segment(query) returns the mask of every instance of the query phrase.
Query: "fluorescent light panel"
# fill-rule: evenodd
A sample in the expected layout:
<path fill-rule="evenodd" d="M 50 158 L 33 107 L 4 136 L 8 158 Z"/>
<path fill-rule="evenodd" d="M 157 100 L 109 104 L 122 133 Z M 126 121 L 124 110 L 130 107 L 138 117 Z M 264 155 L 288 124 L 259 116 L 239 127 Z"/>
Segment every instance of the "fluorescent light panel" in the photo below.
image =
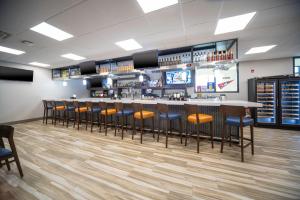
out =
<path fill-rule="evenodd" d="M 47 36 L 51 38 L 60 41 L 64 41 L 62 40 L 68 39 L 73 37 L 74 36 L 70 34 L 49 24 L 45 22 L 43 22 L 29 29 L 31 30 L 39 33 L 43 35 Z"/>
<path fill-rule="evenodd" d="M 256 13 L 257 12 L 253 12 L 249 13 L 231 17 L 220 19 L 219 20 L 214 34 L 216 35 L 218 34 L 222 34 L 230 32 L 238 31 L 243 30 L 254 16 Z"/>
<path fill-rule="evenodd" d="M 67 58 L 73 60 L 83 60 L 87 58 L 71 53 L 69 53 L 67 54 L 61 55 L 61 57 Z"/>
<path fill-rule="evenodd" d="M 138 42 L 133 39 L 129 39 L 127 40 L 121 41 L 114 43 L 118 46 L 122 48 L 127 51 L 129 51 L 139 49 L 143 47 L 138 43 Z"/>
<path fill-rule="evenodd" d="M 278 45 L 270 45 L 266 46 L 254 47 L 247 51 L 245 54 L 253 54 L 260 53 L 264 53 L 268 51 Z"/>
<path fill-rule="evenodd" d="M 0 46 L 0 52 L 11 53 L 9 54 L 19 55 L 23 54 L 26 52 L 18 50 L 2 46 Z"/>
<path fill-rule="evenodd" d="M 51 65 L 47 64 L 38 62 L 31 62 L 28 64 L 41 67 L 48 67 Z"/>
<path fill-rule="evenodd" d="M 157 10 L 173 5 L 178 4 L 178 0 L 137 0 L 139 4 L 143 10 L 144 13 L 148 13 Z"/>

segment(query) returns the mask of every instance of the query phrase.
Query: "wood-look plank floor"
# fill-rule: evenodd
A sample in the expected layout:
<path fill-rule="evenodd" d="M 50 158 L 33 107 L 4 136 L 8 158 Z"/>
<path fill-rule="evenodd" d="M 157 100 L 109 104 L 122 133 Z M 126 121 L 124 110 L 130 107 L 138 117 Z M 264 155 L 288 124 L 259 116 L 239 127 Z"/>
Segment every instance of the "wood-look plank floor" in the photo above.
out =
<path fill-rule="evenodd" d="M 220 142 L 215 142 L 215 148 L 211 150 L 209 141 L 205 140 L 201 141 L 200 154 L 197 154 L 195 141 L 191 140 L 188 146 L 181 145 L 178 137 L 170 138 L 168 150 L 164 146 L 165 139 L 163 135 L 159 143 L 155 141 L 150 134 L 144 137 L 144 144 L 139 144 L 139 134 L 132 142 L 129 131 L 123 141 L 119 136 L 115 137 L 113 131 L 109 131 L 108 137 L 96 130 L 92 133 L 83 129 L 79 131 L 71 127 L 67 129 L 60 125 L 55 127 L 51 124 L 45 125 L 40 121 L 34 121 L 15 125 L 15 140 L 25 178 L 20 179 L 16 166 L 12 163 L 12 170 L 8 172 L 4 165 L 0 170 L 0 199 L 6 200 L 15 199 L 25 200 L 30 199 L 56 200 L 73 199 L 88 200 L 107 199 L 129 199 L 133 200 L 166 199 L 172 200 L 211 199 L 300 199 L 300 132 L 283 130 L 255 128 L 255 155 L 251 157 L 250 148 L 245 151 L 245 163 L 240 162 L 239 148 L 225 145 L 224 153 L 220 154 Z M 250 132 L 246 128 L 246 133 Z"/>

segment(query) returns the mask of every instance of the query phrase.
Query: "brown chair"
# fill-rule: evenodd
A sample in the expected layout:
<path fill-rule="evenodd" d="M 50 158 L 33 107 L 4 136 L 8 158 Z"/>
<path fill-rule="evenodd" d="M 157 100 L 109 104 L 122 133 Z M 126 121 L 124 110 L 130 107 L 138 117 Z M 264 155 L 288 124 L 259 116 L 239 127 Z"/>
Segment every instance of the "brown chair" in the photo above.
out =
<path fill-rule="evenodd" d="M 185 147 L 187 144 L 187 140 L 189 135 L 188 132 L 190 131 L 188 131 L 190 124 L 194 124 L 196 126 L 197 140 L 197 153 L 199 153 L 200 134 L 200 124 L 205 124 L 209 123 L 210 133 L 211 147 L 214 148 L 213 137 L 213 123 L 212 125 L 213 120 L 213 116 L 199 113 L 199 107 L 196 105 L 194 105 L 184 104 L 184 106 L 186 114 L 186 130 Z"/>
<path fill-rule="evenodd" d="M 100 114 L 101 108 L 99 106 L 92 102 L 87 102 L 86 105 L 88 109 L 89 120 L 88 122 L 90 123 L 91 127 L 91 133 L 93 130 L 93 125 L 96 123 L 97 123 L 99 127 L 100 125 L 100 117 L 99 112 Z M 97 117 L 97 120 L 95 123 L 94 119 L 94 115 L 98 116 Z"/>
<path fill-rule="evenodd" d="M 101 120 L 99 131 L 100 133 L 101 131 L 101 124 L 103 120 L 102 120 L 104 116 L 104 121 L 105 135 L 107 135 L 107 126 L 109 125 L 107 119 L 110 115 L 111 120 L 111 124 L 110 125 L 112 125 L 112 116 L 116 114 L 116 112 L 117 112 L 115 108 L 110 108 L 108 107 L 108 103 L 104 102 L 99 102 L 99 106 L 101 110 L 100 114 L 101 118 L 100 120 Z"/>
<path fill-rule="evenodd" d="M 23 177 L 23 173 L 22 170 L 18 156 L 16 148 L 14 142 L 13 137 L 14 129 L 12 126 L 4 125 L 0 125 L 0 169 L 2 166 L 2 161 L 5 161 L 7 168 L 10 172 L 10 163 L 12 162 L 16 162 L 17 167 L 19 171 L 21 177 Z M 3 138 L 7 138 L 11 150 L 5 148 L 4 141 L 3 143 Z M 8 160 L 12 158 L 14 159 L 12 160 Z"/>
<path fill-rule="evenodd" d="M 70 120 L 71 121 L 73 121 L 74 123 L 75 119 L 75 109 L 74 105 L 72 101 L 64 101 L 65 110 L 64 111 L 64 119 L 66 122 L 66 127 L 68 128 Z"/>
<path fill-rule="evenodd" d="M 182 144 L 182 118 L 181 114 L 176 113 L 174 112 L 170 112 L 169 110 L 169 106 L 166 104 L 160 104 L 158 103 L 156 107 L 158 112 L 158 120 L 159 118 L 158 127 L 158 131 L 157 142 L 159 142 L 160 130 L 161 122 L 167 122 L 166 131 L 166 142 L 165 145 L 167 149 L 168 145 L 168 133 L 170 129 L 170 134 L 172 134 L 172 127 L 173 121 L 178 120 L 179 125 L 180 129 L 180 139 Z"/>
<path fill-rule="evenodd" d="M 151 119 L 152 121 L 152 128 L 153 138 L 155 138 L 154 127 L 154 116 L 155 116 L 154 112 L 145 110 L 144 111 L 143 104 L 137 103 L 133 103 L 132 105 L 134 112 L 133 123 L 133 127 L 132 138 L 133 140 L 135 133 L 136 135 L 136 120 L 140 120 L 141 122 L 141 135 L 140 142 L 142 143 L 144 131 L 144 121 L 147 119 Z"/>
<path fill-rule="evenodd" d="M 79 125 L 83 123 L 81 122 L 85 122 L 86 124 L 86 131 L 87 129 L 87 113 L 88 109 L 86 105 L 81 105 L 83 104 L 77 101 L 74 101 L 73 104 L 75 111 L 75 117 L 73 126 L 74 128 L 77 121 L 77 128 L 79 131 Z M 83 112 L 85 116 L 85 120 L 82 119 L 82 116 Z"/>
<path fill-rule="evenodd" d="M 125 108 L 124 104 L 120 102 L 116 102 L 115 104 L 116 112 L 117 110 L 115 117 L 116 115 L 115 124 L 115 137 L 118 127 L 121 127 L 121 136 L 122 140 L 124 136 L 124 126 L 127 132 L 128 128 L 128 118 L 129 116 L 133 116 L 134 111 L 132 110 L 134 109 L 126 108 Z"/>
<path fill-rule="evenodd" d="M 56 122 L 58 118 L 59 122 L 62 120 L 63 120 L 63 124 L 64 126 L 65 118 L 65 109 L 64 102 L 62 101 L 53 101 L 51 102 L 52 106 L 52 109 L 53 113 L 52 122 L 52 124 L 54 119 L 54 125 L 56 125 Z"/>
<path fill-rule="evenodd" d="M 52 112 L 53 107 L 50 101 L 44 100 L 43 101 L 44 112 L 43 117 L 43 123 L 45 123 L 45 121 L 47 125 L 47 122 L 47 121 L 49 117 L 48 112 L 50 110 Z M 54 115 L 49 116 L 52 118 L 53 116 Z"/>
<path fill-rule="evenodd" d="M 240 130 L 239 145 L 241 149 L 241 161 L 244 162 L 244 150 L 247 146 L 251 145 L 251 151 L 253 156 L 254 154 L 254 137 L 253 130 L 254 122 L 253 118 L 245 117 L 246 113 L 246 111 L 244 107 L 240 106 L 235 106 L 221 105 L 220 108 L 220 112 L 222 113 L 223 117 L 223 127 L 222 136 L 221 149 L 221 153 L 223 153 L 223 148 L 225 140 L 225 136 L 227 141 L 228 141 L 228 136 L 229 138 L 229 144 L 231 147 L 231 142 L 232 138 L 231 133 L 231 126 L 238 127 Z M 243 128 L 246 126 L 250 126 L 250 138 L 246 138 L 244 137 Z M 227 134 L 227 127 L 228 125 L 230 129 L 229 132 L 229 136 Z M 244 140 L 250 141 L 249 143 L 245 144 L 244 145 Z"/>

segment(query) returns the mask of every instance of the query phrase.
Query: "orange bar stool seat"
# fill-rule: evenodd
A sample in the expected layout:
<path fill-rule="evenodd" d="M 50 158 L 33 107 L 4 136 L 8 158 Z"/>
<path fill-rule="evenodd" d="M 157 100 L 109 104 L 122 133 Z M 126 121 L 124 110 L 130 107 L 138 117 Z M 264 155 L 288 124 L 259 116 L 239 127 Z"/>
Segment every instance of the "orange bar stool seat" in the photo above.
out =
<path fill-rule="evenodd" d="M 192 124 L 196 126 L 197 140 L 197 153 L 199 153 L 200 135 L 200 125 L 203 124 L 209 124 L 209 128 L 211 144 L 211 147 L 214 148 L 213 139 L 213 116 L 205 114 L 199 113 L 198 109 L 200 108 L 196 105 L 192 105 L 186 104 L 184 106 L 186 113 L 186 128 L 185 147 L 187 144 L 187 140 L 190 134 L 187 134 L 192 131 L 189 131 L 189 126 Z"/>
<path fill-rule="evenodd" d="M 108 103 L 104 102 L 99 102 L 99 106 L 101 110 L 100 115 L 100 122 L 101 120 L 100 125 L 99 132 L 101 132 L 101 125 L 104 117 L 104 125 L 105 131 L 105 135 L 107 135 L 107 128 L 109 124 L 108 123 L 108 117 L 110 117 L 111 121 L 110 125 L 112 125 L 113 118 L 112 118 L 117 112 L 118 111 L 114 108 L 110 108 L 108 107 Z"/>
<path fill-rule="evenodd" d="M 77 128 L 79 131 L 79 125 L 83 122 L 85 122 L 86 124 L 86 128 L 87 130 L 87 120 L 88 122 L 87 118 L 88 118 L 87 114 L 88 108 L 85 103 L 84 107 L 82 104 L 83 103 L 77 102 L 79 101 L 74 101 L 73 104 L 75 115 L 75 117 L 73 126 L 74 128 L 77 121 Z M 85 120 L 82 119 L 82 116 L 83 112 L 85 116 Z"/>
<path fill-rule="evenodd" d="M 109 109 L 103 110 L 101 112 L 101 115 L 112 115 L 116 114 L 117 110 L 113 108 Z"/>
<path fill-rule="evenodd" d="M 154 115 L 154 112 L 143 110 L 139 112 L 135 112 L 134 114 L 134 118 L 139 119 L 145 119 L 154 117 L 155 113 Z"/>
<path fill-rule="evenodd" d="M 145 130 L 144 127 L 144 121 L 147 119 L 151 119 L 152 121 L 152 128 L 153 138 L 155 137 L 154 132 L 154 121 L 155 113 L 151 111 L 144 110 L 143 105 L 144 104 L 137 103 L 133 103 L 132 106 L 134 111 L 133 118 L 133 127 L 132 138 L 133 140 L 135 133 L 136 135 L 136 120 L 139 120 L 141 123 L 141 135 L 140 140 L 141 144 L 143 140 L 143 135 Z"/>
<path fill-rule="evenodd" d="M 202 123 L 209 123 L 213 121 L 213 116 L 205 114 L 198 114 L 199 122 Z M 194 114 L 190 114 L 188 117 L 188 121 L 191 123 L 192 123 L 196 124 L 197 122 L 197 118 L 196 116 L 198 115 Z"/>

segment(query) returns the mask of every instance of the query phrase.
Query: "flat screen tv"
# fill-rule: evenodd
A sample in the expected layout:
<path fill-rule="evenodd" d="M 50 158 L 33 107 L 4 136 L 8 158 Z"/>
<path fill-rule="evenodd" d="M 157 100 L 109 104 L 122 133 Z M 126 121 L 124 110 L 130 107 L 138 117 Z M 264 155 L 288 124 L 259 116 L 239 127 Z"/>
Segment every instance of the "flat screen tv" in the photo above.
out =
<path fill-rule="evenodd" d="M 5 80 L 20 81 L 33 82 L 33 71 L 31 70 L 27 70 L 15 68 L 7 67 L 0 66 L 0 79 Z"/>
<path fill-rule="evenodd" d="M 175 71 L 169 71 L 165 72 L 165 74 L 166 84 L 168 85 L 191 84 L 192 80 L 191 70 L 177 70 Z"/>
<path fill-rule="evenodd" d="M 94 61 L 86 61 L 88 62 L 84 62 L 79 64 L 80 68 L 81 75 L 94 74 L 96 73 L 96 62 Z"/>
<path fill-rule="evenodd" d="M 90 87 L 94 88 L 98 87 L 102 87 L 102 80 L 99 78 L 95 78 L 93 79 L 89 79 L 90 85 Z"/>
<path fill-rule="evenodd" d="M 142 53 L 137 53 L 133 55 L 134 69 L 139 69 L 150 68 L 157 67 L 158 65 L 158 51 L 156 50 L 150 50 L 152 51 L 140 52 Z"/>

